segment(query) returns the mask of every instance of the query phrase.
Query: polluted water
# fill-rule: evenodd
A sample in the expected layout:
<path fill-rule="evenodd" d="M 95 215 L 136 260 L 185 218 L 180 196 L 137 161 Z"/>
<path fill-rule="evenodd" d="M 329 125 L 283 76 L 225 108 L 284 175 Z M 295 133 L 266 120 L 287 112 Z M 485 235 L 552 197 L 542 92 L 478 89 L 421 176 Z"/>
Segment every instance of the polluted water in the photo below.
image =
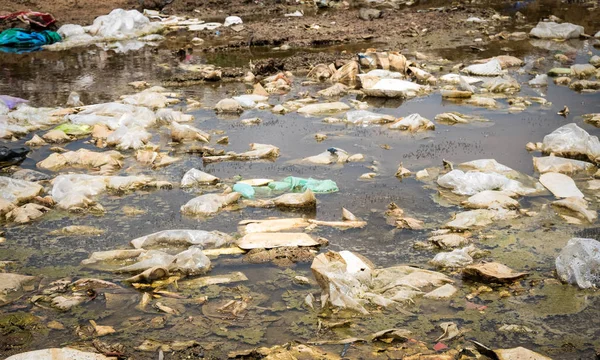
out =
<path fill-rule="evenodd" d="M 595 2 L 570 3 L 557 1 L 503 2 L 386 1 L 382 2 L 302 1 L 282 6 L 267 1 L 241 5 L 241 10 L 221 13 L 185 12 L 177 0 L 156 9 L 115 8 L 88 19 L 60 18 L 51 26 L 42 12 L 19 14 L 33 28 L 0 33 L 0 65 L 0 357 L 10 359 L 520 359 L 593 359 L 600 353 L 600 235 L 597 225 L 600 183 L 600 10 Z M 360 26 L 391 34 L 363 35 L 343 40 L 343 24 L 354 35 Z M 263 6 L 274 11 L 269 24 L 251 10 Z M 447 15 L 455 28 L 443 38 L 438 25 Z M 400 34 L 392 27 L 402 16 L 414 22 Z M 268 41 L 269 36 L 287 36 L 289 41 Z"/>

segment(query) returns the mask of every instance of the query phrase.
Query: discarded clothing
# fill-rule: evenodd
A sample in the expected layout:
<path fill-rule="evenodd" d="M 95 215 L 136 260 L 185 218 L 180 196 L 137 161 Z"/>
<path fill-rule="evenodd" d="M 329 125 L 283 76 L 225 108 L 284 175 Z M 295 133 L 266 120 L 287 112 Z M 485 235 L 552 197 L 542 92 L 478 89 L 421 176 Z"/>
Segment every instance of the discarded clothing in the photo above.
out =
<path fill-rule="evenodd" d="M 25 48 L 30 49 L 38 49 L 42 46 L 51 44 L 62 41 L 62 37 L 56 32 L 48 30 L 45 30 L 41 32 L 33 32 L 16 28 L 3 31 L 0 35 L 0 47 L 5 47 L 19 49 Z"/>
<path fill-rule="evenodd" d="M 22 11 L 0 16 L 0 22 L 5 22 L 14 21 L 23 22 L 28 24 L 32 27 L 47 28 L 56 22 L 56 20 L 51 14 L 47 13 L 26 11 Z"/>

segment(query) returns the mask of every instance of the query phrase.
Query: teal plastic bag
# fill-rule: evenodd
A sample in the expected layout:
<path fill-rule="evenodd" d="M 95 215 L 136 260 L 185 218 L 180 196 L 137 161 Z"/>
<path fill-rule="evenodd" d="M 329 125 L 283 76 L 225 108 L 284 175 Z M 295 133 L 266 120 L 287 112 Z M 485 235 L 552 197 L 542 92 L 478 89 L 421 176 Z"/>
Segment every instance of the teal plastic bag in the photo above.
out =
<path fill-rule="evenodd" d="M 339 188 L 335 182 L 331 180 L 319 180 L 308 178 L 308 179 L 290 176 L 286 178 L 276 186 L 284 187 L 280 183 L 288 183 L 292 192 L 303 192 L 309 189 L 315 193 L 327 193 L 338 192 Z M 271 184 L 270 182 L 269 187 L 273 188 Z"/>
<path fill-rule="evenodd" d="M 305 189 L 309 189 L 316 193 L 327 193 L 338 192 L 339 188 L 335 182 L 331 180 L 317 180 L 309 178 L 305 186 Z"/>
<path fill-rule="evenodd" d="M 254 198 L 255 192 L 254 188 L 250 185 L 242 183 L 236 183 L 233 187 L 233 191 L 240 193 L 244 198 L 250 199 Z"/>
<path fill-rule="evenodd" d="M 282 192 L 289 191 L 291 188 L 291 184 L 287 182 L 281 181 L 273 181 L 268 184 L 268 187 L 274 191 Z"/>

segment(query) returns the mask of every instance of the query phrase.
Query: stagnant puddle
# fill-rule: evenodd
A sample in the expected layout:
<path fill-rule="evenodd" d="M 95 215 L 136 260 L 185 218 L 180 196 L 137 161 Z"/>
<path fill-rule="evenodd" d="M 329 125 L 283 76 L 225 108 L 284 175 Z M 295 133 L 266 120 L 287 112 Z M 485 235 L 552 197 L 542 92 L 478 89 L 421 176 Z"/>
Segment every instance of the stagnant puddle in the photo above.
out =
<path fill-rule="evenodd" d="M 349 250 L 370 260 L 379 269 L 403 264 L 438 271 L 429 261 L 441 250 L 421 246 L 431 235 L 464 209 L 459 202 L 466 200 L 438 187 L 434 177 L 417 180 L 416 171 L 435 168 L 443 172 L 443 162 L 459 163 L 488 158 L 538 180 L 531 158 L 544 155 L 526 150 L 527 142 L 538 142 L 561 126 L 573 122 L 593 136 L 600 136 L 600 129 L 583 121 L 582 114 L 600 113 L 600 95 L 596 92 L 576 92 L 549 79 L 548 87 L 529 87 L 533 73 L 545 73 L 552 68 L 586 63 L 598 51 L 599 40 L 591 38 L 552 42 L 529 40 L 496 42 L 481 51 L 458 47 L 427 54 L 430 60 L 417 60 L 437 77 L 452 72 L 453 66 L 499 55 L 511 55 L 524 60 L 524 65 L 507 69 L 522 87 L 516 95 L 496 95 L 497 108 L 478 107 L 442 98 L 438 85 L 431 93 L 404 100 L 345 95 L 338 100 L 350 105 L 359 99 L 369 111 L 398 118 L 416 113 L 433 121 L 438 114 L 456 112 L 488 120 L 450 126 L 435 120 L 435 130 L 412 133 L 390 129 L 388 125 L 357 125 L 323 122 L 329 115 L 305 116 L 293 111 L 284 115 L 257 109 L 246 110 L 240 115 L 216 115 L 213 109 L 219 100 L 246 93 L 251 87 L 236 80 L 166 88 L 182 101 L 170 107 L 194 116 L 189 124 L 210 133 L 214 140 L 228 135 L 229 145 L 209 145 L 241 154 L 252 142 L 278 146 L 281 156 L 272 160 L 204 162 L 200 153 L 190 153 L 189 144 L 172 143 L 168 126 L 150 128 L 151 142 L 180 161 L 156 169 L 137 161 L 134 150 L 120 151 L 125 157 L 111 175 L 148 175 L 175 185 L 171 188 L 146 188 L 133 192 L 106 192 L 94 198 L 105 210 L 103 214 L 52 209 L 41 218 L 26 224 L 3 223 L 5 241 L 0 244 L 0 268 L 7 272 L 36 276 L 36 286 L 0 309 L 0 355 L 5 356 L 37 349 L 70 346 L 142 359 L 157 358 L 160 348 L 167 358 L 226 358 L 229 352 L 296 342 L 314 344 L 347 358 L 399 358 L 410 353 L 410 346 L 389 351 L 390 344 L 353 341 L 331 344 L 343 339 L 360 338 L 385 329 L 402 328 L 431 350 L 443 333 L 439 324 L 454 322 L 462 336 L 442 342 L 451 348 L 472 347 L 471 339 L 495 349 L 522 346 L 556 359 L 592 358 L 600 345 L 600 299 L 596 292 L 557 281 L 554 259 L 572 236 L 600 239 L 595 223 L 569 224 L 550 204 L 556 199 L 550 192 L 519 198 L 520 207 L 531 212 L 513 219 L 493 221 L 485 227 L 470 230 L 475 247 L 481 251 L 475 262 L 494 261 L 530 275 L 509 285 L 463 278 L 460 268 L 441 270 L 459 291 L 446 301 L 423 298 L 390 307 L 368 305 L 369 315 L 321 306 L 321 290 L 311 271 L 312 255 L 302 261 L 251 261 L 243 254 L 211 256 L 210 277 L 241 272 L 248 280 L 224 284 L 194 285 L 197 276 L 163 281 L 153 294 L 151 285 L 137 287 L 122 281 L 131 276 L 82 265 L 92 252 L 130 248 L 130 240 L 159 231 L 173 229 L 199 229 L 241 236 L 238 223 L 246 219 L 299 218 L 340 221 L 345 207 L 368 226 L 343 230 L 321 225 L 306 231 L 312 236 L 330 240 L 319 252 Z M 0 56 L 0 93 L 26 98 L 33 107 L 63 107 L 71 91 L 78 92 L 84 105 L 116 101 L 123 95 L 136 93 L 127 83 L 143 80 L 160 86 L 178 73 L 177 43 L 169 42 L 122 54 L 93 47 L 62 51 Z M 317 194 L 316 208 L 292 209 L 235 206 L 208 217 L 187 216 L 179 209 L 198 194 L 222 192 L 223 187 L 180 188 L 179 182 L 190 168 L 203 170 L 230 186 L 242 179 L 283 179 L 289 176 L 333 180 L 340 192 Z M 89 290 L 81 303 L 61 312 L 43 297 L 71 291 L 52 282 L 66 280 L 65 285 L 83 277 L 111 281 L 120 287 Z M 232 53 L 194 54 L 194 62 L 240 67 L 251 59 L 271 56 L 263 49 L 246 49 Z M 269 95 L 268 103 L 273 106 L 328 88 L 332 83 L 306 83 L 306 76 L 294 76 L 289 93 Z M 365 161 L 325 165 L 303 164 L 298 160 L 325 152 L 332 147 L 365 156 Z M 53 153 L 50 145 L 34 148 L 20 167 L 55 175 L 70 173 L 93 173 L 92 169 L 64 169 L 53 173 L 35 166 Z M 396 203 L 406 215 L 424 222 L 422 230 L 399 229 L 387 223 L 384 214 L 390 203 Z M 596 190 L 586 187 L 591 175 L 577 176 L 574 180 L 589 202 L 590 212 L 598 209 Z M 102 230 L 101 235 L 59 234 L 53 231 L 72 225 L 87 225 Z M 106 151 L 85 138 L 59 145 L 68 150 Z M 533 102 L 521 111 L 508 111 L 515 96 L 545 98 L 547 104 Z M 361 52 L 373 43 L 314 50 L 332 52 Z M 47 128 L 1 144 L 14 147 L 47 132 Z M 90 326 L 90 320 L 115 330 L 104 336 Z M 395 177 L 399 164 L 412 171 L 412 177 Z M 244 125 L 242 119 L 261 118 L 260 125 Z M 568 60 L 563 65 L 555 59 L 555 54 L 567 54 Z M 310 293 L 316 299 L 312 310 L 305 301 Z M 191 99 L 200 102 L 200 108 L 187 109 Z M 544 10 L 524 8 L 529 17 Z M 566 117 L 556 114 L 566 106 L 571 110 Z M 316 142 L 315 133 L 328 135 L 324 141 Z M 364 173 L 376 173 L 373 179 L 359 179 Z M 344 118 L 344 112 L 332 115 Z"/>

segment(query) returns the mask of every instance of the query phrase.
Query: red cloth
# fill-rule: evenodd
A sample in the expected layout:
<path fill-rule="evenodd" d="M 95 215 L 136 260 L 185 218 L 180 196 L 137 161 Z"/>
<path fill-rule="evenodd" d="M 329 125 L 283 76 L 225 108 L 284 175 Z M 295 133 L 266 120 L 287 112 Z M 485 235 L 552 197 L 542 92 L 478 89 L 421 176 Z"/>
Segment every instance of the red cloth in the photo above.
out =
<path fill-rule="evenodd" d="M 41 28 L 46 28 L 56 22 L 55 18 L 51 14 L 47 13 L 36 12 L 28 11 L 22 11 L 6 15 L 0 16 L 0 21 L 6 21 L 13 20 L 17 19 L 26 23 L 37 26 Z"/>

